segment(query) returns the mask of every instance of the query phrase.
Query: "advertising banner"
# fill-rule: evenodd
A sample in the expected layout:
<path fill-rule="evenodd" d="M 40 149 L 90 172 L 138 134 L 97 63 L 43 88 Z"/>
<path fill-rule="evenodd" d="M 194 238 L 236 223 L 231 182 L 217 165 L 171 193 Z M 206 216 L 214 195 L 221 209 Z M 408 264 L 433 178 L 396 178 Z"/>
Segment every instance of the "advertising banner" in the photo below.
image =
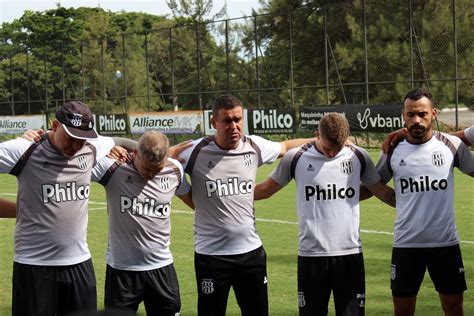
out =
<path fill-rule="evenodd" d="M 130 129 L 132 134 L 142 134 L 148 130 L 157 130 L 163 133 L 175 133 L 183 134 L 200 133 L 202 124 L 202 111 L 181 111 L 179 112 L 163 112 L 141 113 L 130 113 Z"/>
<path fill-rule="evenodd" d="M 404 121 L 401 113 L 402 109 L 402 104 L 395 105 L 370 105 L 324 106 L 304 106 L 300 107 L 300 126 L 302 130 L 309 131 L 313 131 L 318 128 L 320 119 L 326 114 L 330 112 L 336 112 L 343 113 L 348 120 L 352 132 L 389 132 L 404 127 Z"/>
<path fill-rule="evenodd" d="M 126 135 L 127 133 L 128 118 L 126 114 L 111 114 L 107 115 L 94 115 L 95 121 L 95 127 L 98 133 L 102 135 Z"/>
<path fill-rule="evenodd" d="M 30 116 L 0 116 L 0 133 L 7 134 L 21 134 L 29 129 L 46 129 L 46 115 L 32 115 Z"/>
<path fill-rule="evenodd" d="M 250 134 L 291 134 L 295 133 L 295 109 L 286 108 L 288 109 L 281 108 L 276 109 L 254 109 L 250 110 L 249 129 Z"/>

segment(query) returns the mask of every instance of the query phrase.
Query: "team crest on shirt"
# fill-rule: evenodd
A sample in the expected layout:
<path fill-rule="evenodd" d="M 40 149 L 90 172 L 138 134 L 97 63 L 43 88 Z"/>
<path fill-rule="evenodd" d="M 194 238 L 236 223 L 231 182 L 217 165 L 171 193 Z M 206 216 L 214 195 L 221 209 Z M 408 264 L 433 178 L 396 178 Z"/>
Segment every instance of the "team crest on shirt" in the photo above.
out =
<path fill-rule="evenodd" d="M 215 166 L 215 165 L 212 161 L 208 161 L 207 167 L 210 169 L 214 168 Z"/>
<path fill-rule="evenodd" d="M 243 158 L 244 158 L 244 164 L 247 168 L 248 167 L 252 165 L 252 158 L 250 154 L 245 154 Z"/>
<path fill-rule="evenodd" d="M 310 164 L 309 164 L 307 168 L 307 171 L 314 171 L 315 170 L 313 166 Z"/>
<path fill-rule="evenodd" d="M 160 177 L 159 180 L 159 185 L 160 189 L 165 191 L 170 189 L 170 181 L 169 177 Z"/>
<path fill-rule="evenodd" d="M 340 166 L 340 171 L 344 174 L 348 175 L 352 173 L 353 171 L 353 164 L 352 160 L 348 159 L 349 160 L 345 160 L 341 161 Z"/>
<path fill-rule="evenodd" d="M 84 155 L 81 155 L 77 157 L 78 163 L 78 165 L 81 170 L 85 170 L 87 167 L 87 163 L 86 159 Z"/>
<path fill-rule="evenodd" d="M 214 287 L 213 280 L 211 279 L 203 279 L 202 282 L 201 287 L 202 293 L 206 294 L 210 294 L 214 292 Z"/>
<path fill-rule="evenodd" d="M 445 158 L 443 152 L 437 151 L 438 152 L 433 152 L 431 156 L 432 156 L 432 164 L 435 166 L 439 167 L 445 164 Z"/>

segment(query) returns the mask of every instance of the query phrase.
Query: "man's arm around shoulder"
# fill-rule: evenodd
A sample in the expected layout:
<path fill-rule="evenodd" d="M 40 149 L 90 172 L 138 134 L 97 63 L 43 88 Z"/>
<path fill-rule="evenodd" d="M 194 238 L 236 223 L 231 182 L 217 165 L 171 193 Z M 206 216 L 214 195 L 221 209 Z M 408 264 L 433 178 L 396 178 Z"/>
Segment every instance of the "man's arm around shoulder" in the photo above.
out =
<path fill-rule="evenodd" d="M 276 182 L 270 177 L 269 177 L 264 181 L 262 182 L 257 184 L 254 191 L 254 200 L 258 200 L 265 199 L 270 197 L 277 192 L 283 187 Z"/>
<path fill-rule="evenodd" d="M 285 155 L 288 151 L 294 148 L 299 147 L 309 142 L 314 140 L 314 138 L 301 138 L 297 139 L 293 139 L 281 142 L 280 141 L 281 149 L 280 153 L 278 157 L 279 158 L 280 158 Z"/>

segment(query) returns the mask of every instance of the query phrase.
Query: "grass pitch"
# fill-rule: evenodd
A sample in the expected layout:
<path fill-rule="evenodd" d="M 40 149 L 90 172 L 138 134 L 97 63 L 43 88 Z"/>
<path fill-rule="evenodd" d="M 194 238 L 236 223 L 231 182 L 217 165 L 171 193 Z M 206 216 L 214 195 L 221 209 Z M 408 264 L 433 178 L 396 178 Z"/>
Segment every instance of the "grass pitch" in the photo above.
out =
<path fill-rule="evenodd" d="M 297 263 L 297 232 L 295 203 L 295 186 L 293 182 L 270 199 L 256 202 L 257 228 L 267 252 L 270 315 L 297 315 L 296 267 Z M 363 244 L 366 274 L 366 315 L 392 315 L 392 308 L 389 278 L 393 225 L 395 210 L 373 198 L 361 203 L 361 233 Z M 177 199 L 173 203 L 172 220 L 172 243 L 171 247 L 180 284 L 182 307 L 182 315 L 196 315 L 197 296 L 193 260 L 193 212 Z M 456 222 L 459 232 L 468 288 L 474 287 L 474 180 L 456 170 L 455 181 Z M 96 271 L 99 308 L 103 306 L 103 290 L 105 275 L 105 251 L 107 243 L 107 218 L 104 189 L 99 185 L 93 184 L 90 197 L 88 239 Z M 0 315 L 11 315 L 11 289 L 14 219 L 0 219 Z M 442 315 L 439 299 L 427 273 L 417 300 L 416 315 Z M 14 200 L 16 192 L 16 178 L 8 175 L 0 175 L 0 197 Z M 474 296 L 471 289 L 464 294 L 465 315 L 474 315 Z M 241 315 L 235 299 L 231 292 L 228 307 L 228 315 Z M 264 180 L 276 165 L 260 167 L 258 181 Z M 331 301 L 329 314 L 334 316 L 334 309 Z M 145 315 L 142 305 L 138 315 Z M 374 150 L 373 156 L 377 155 Z"/>

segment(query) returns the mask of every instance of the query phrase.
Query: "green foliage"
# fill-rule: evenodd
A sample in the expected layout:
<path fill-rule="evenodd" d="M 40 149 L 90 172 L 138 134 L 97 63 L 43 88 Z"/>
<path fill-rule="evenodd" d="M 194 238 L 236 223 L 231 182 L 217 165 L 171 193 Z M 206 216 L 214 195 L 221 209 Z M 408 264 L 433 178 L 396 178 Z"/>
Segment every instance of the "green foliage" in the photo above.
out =
<path fill-rule="evenodd" d="M 236 21 L 215 21 L 225 17 L 226 5 L 212 16 L 213 0 L 167 0 L 174 17 L 135 13 L 114 13 L 98 8 L 66 8 L 59 5 L 54 9 L 42 12 L 26 11 L 20 19 L 2 25 L 0 30 L 0 102 L 5 103 L 15 100 L 15 114 L 27 113 L 26 100 L 36 100 L 35 112 L 44 112 L 63 99 L 85 99 L 99 113 L 170 110 L 177 106 L 183 110 L 205 108 L 215 95 L 230 91 L 251 106 L 271 107 L 329 104 L 398 104 L 407 90 L 414 86 L 426 86 L 431 89 L 439 107 L 457 102 L 474 107 L 474 90 L 472 84 L 474 69 L 471 65 L 474 58 L 473 22 L 474 3 L 470 0 L 456 1 L 457 55 L 454 49 L 452 0 L 407 1 L 307 1 L 305 5 L 296 0 L 261 0 L 260 15 Z M 457 56 L 457 74 L 453 63 Z"/>

